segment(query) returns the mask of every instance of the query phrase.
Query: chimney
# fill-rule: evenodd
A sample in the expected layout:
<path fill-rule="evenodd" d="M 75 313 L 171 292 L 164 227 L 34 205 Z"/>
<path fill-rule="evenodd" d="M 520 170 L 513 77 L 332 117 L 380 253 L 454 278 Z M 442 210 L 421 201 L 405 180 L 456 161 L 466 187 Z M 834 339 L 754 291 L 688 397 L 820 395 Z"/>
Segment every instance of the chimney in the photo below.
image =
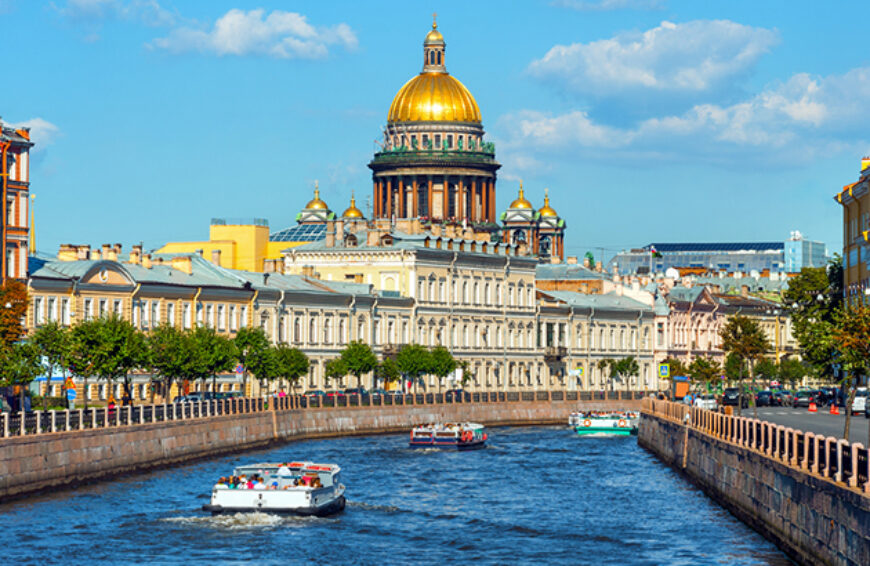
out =
<path fill-rule="evenodd" d="M 122 250 L 122 244 L 118 243 L 116 243 L 113 247 L 114 250 L 116 254 L 121 254 Z"/>
<path fill-rule="evenodd" d="M 370 230 L 367 232 L 366 245 L 371 247 L 375 247 L 379 245 L 379 240 L 380 232 L 377 230 Z"/>
<path fill-rule="evenodd" d="M 314 267 L 309 265 L 304 265 L 306 266 L 302 266 L 302 275 L 306 277 L 313 278 L 317 278 L 314 269 Z"/>
<path fill-rule="evenodd" d="M 61 244 L 57 255 L 57 259 L 61 261 L 73 261 L 78 258 L 77 251 L 77 246 L 70 244 Z"/>
<path fill-rule="evenodd" d="M 335 231 L 336 243 L 343 245 L 344 241 L 345 231 L 345 222 L 342 220 L 337 220 L 335 223 Z"/>
<path fill-rule="evenodd" d="M 747 285 L 741 285 L 741 297 L 746 298 L 749 296 L 749 286 Z"/>
<path fill-rule="evenodd" d="M 142 245 L 134 245 L 131 250 L 129 258 L 129 263 L 134 264 L 140 264 L 142 256 Z"/>
<path fill-rule="evenodd" d="M 202 249 L 197 249 L 196 248 L 195 253 L 201 257 L 205 256 L 204 255 L 204 250 Z"/>
<path fill-rule="evenodd" d="M 144 268 L 149 269 L 153 268 L 152 267 L 152 258 L 150 253 L 147 253 L 142 255 L 141 264 Z"/>
<path fill-rule="evenodd" d="M 566 264 L 571 265 L 577 265 L 578 263 L 578 257 L 576 256 L 568 256 L 566 260 Z"/>
<path fill-rule="evenodd" d="M 591 268 L 590 261 L 588 257 L 584 257 L 582 265 L 586 268 Z"/>
<path fill-rule="evenodd" d="M 187 255 L 182 255 L 171 258 L 171 266 L 172 268 L 183 272 L 189 275 L 193 274 L 192 273 L 193 266 L 191 257 Z"/>
<path fill-rule="evenodd" d="M 110 251 L 111 249 L 111 245 L 109 244 L 104 244 L 101 246 L 102 250 L 102 257 L 103 259 L 107 259 Z"/>
<path fill-rule="evenodd" d="M 336 237 L 335 230 L 335 222 L 331 220 L 326 222 L 325 239 L 325 246 L 329 248 L 335 247 L 335 241 Z"/>
<path fill-rule="evenodd" d="M 270 275 L 269 273 L 263 273 L 263 284 L 264 286 L 268 284 L 268 280 Z"/>
<path fill-rule="evenodd" d="M 268 260 L 264 260 L 264 272 L 267 273 L 273 273 L 276 271 L 275 266 L 277 260 L 271 259 L 266 259 Z"/>
<path fill-rule="evenodd" d="M 96 249 L 92 250 L 90 250 L 90 257 L 89 259 L 93 261 L 99 261 L 101 258 L 101 254 L 100 250 Z"/>
<path fill-rule="evenodd" d="M 433 237 L 440 237 L 442 234 L 442 226 L 439 224 L 432 224 L 430 228 L 431 233 Z"/>
<path fill-rule="evenodd" d="M 112 246 L 105 245 L 103 248 L 103 258 L 109 260 L 114 261 L 118 261 L 118 249 L 121 245 Z"/>
<path fill-rule="evenodd" d="M 81 245 L 76 247 L 77 257 L 78 260 L 86 260 L 90 258 L 90 245 Z"/>
<path fill-rule="evenodd" d="M 214 265 L 220 266 L 221 254 L 221 250 L 219 249 L 213 249 L 211 252 L 211 260 Z"/>
<path fill-rule="evenodd" d="M 599 261 L 596 262 L 595 269 L 598 272 L 603 272 L 603 262 L 599 260 Z"/>

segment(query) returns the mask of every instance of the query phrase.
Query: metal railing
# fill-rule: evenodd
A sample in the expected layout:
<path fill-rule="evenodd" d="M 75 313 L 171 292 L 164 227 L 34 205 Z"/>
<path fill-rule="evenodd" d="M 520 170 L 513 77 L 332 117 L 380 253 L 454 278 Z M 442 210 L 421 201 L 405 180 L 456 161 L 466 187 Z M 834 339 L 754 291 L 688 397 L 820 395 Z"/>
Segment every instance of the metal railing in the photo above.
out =
<path fill-rule="evenodd" d="M 689 427 L 694 430 L 722 441 L 751 450 L 763 456 L 804 472 L 827 478 L 839 484 L 870 494 L 870 455 L 867 448 L 860 443 L 851 443 L 843 439 L 802 431 L 767 421 L 722 413 L 662 400 L 644 399 L 642 403 L 642 412 Z"/>
<path fill-rule="evenodd" d="M 84 409 L 17 412 L 13 413 L 5 412 L 0 417 L 0 438 L 5 438 L 30 435 L 59 433 L 89 429 L 144 425 L 182 420 L 207 418 L 219 416 L 254 413 L 272 410 L 293 410 L 421 405 L 482 404 L 524 402 L 585 401 L 605 400 L 602 392 L 559 391 L 462 392 L 399 394 L 357 394 L 334 396 L 310 396 L 294 395 L 264 399 L 240 398 L 191 402 L 121 406 L 113 408 L 95 407 Z M 649 392 L 636 391 L 632 392 L 612 392 L 615 396 L 608 395 L 607 399 L 638 400 L 647 396 Z"/>

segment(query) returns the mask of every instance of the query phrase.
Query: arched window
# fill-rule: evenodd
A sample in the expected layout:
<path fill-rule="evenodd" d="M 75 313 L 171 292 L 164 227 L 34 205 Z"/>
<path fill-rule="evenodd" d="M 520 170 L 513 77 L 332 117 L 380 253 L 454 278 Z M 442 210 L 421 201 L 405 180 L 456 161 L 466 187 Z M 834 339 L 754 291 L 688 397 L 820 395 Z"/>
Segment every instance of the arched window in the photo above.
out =
<path fill-rule="evenodd" d="M 480 287 L 479 282 L 475 281 L 474 286 L 474 303 L 477 305 L 481 304 L 480 303 Z"/>
<path fill-rule="evenodd" d="M 323 331 L 324 332 L 323 337 L 323 343 L 327 344 L 331 343 L 331 320 L 327 317 L 324 322 Z"/>
<path fill-rule="evenodd" d="M 462 287 L 462 299 L 463 303 L 467 304 L 469 303 L 468 284 L 467 282 L 463 282 Z"/>
<path fill-rule="evenodd" d="M 338 342 L 343 345 L 347 342 L 346 335 L 346 325 L 344 319 L 340 319 L 339 323 L 338 336 Z"/>
<path fill-rule="evenodd" d="M 309 339 L 310 343 L 317 343 L 317 323 L 315 318 L 310 318 L 309 335 Z"/>
<path fill-rule="evenodd" d="M 358 322 L 358 331 L 356 339 L 358 340 L 367 341 L 367 338 L 365 330 L 366 329 L 365 320 L 361 317 Z"/>
<path fill-rule="evenodd" d="M 439 50 L 439 52 L 437 52 L 437 64 L 440 65 L 441 65 L 442 61 L 442 54 Z"/>
<path fill-rule="evenodd" d="M 488 303 L 489 305 L 491 300 L 490 293 L 490 285 L 488 282 L 485 284 L 484 291 L 484 303 L 488 305 Z"/>
<path fill-rule="evenodd" d="M 301 323 L 299 317 L 295 318 L 293 323 L 294 327 L 293 336 L 294 342 L 298 343 L 302 343 L 301 328 Z"/>
<path fill-rule="evenodd" d="M 435 51 L 430 51 L 429 54 L 429 63 L 434 65 L 435 63 Z"/>

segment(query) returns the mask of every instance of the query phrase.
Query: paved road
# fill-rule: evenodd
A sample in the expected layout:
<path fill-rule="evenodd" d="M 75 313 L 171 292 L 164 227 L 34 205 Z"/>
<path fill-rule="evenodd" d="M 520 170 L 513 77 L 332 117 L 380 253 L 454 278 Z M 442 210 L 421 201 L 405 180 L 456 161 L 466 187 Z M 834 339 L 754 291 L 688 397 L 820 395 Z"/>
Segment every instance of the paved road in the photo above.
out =
<path fill-rule="evenodd" d="M 830 415 L 827 408 L 811 413 L 805 408 L 771 407 L 763 407 L 758 409 L 758 418 L 807 432 L 819 433 L 837 438 L 843 438 L 845 415 Z M 852 416 L 850 427 L 850 440 L 868 446 L 868 425 L 870 421 L 861 414 Z M 744 416 L 752 416 L 752 407 L 743 411 Z"/>

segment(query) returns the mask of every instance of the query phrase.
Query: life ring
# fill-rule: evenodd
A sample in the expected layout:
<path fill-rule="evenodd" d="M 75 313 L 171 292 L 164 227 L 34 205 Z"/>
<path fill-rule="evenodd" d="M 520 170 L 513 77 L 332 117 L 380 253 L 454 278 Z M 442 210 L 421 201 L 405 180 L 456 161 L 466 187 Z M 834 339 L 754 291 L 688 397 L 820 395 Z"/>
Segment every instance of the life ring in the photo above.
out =
<path fill-rule="evenodd" d="M 623 419 L 621 419 L 620 421 L 619 419 L 618 425 L 621 429 L 622 428 L 626 427 L 626 421 Z"/>
<path fill-rule="evenodd" d="M 591 427 L 591 421 L 587 419 L 585 421 L 584 419 L 583 426 L 586 427 Z"/>

